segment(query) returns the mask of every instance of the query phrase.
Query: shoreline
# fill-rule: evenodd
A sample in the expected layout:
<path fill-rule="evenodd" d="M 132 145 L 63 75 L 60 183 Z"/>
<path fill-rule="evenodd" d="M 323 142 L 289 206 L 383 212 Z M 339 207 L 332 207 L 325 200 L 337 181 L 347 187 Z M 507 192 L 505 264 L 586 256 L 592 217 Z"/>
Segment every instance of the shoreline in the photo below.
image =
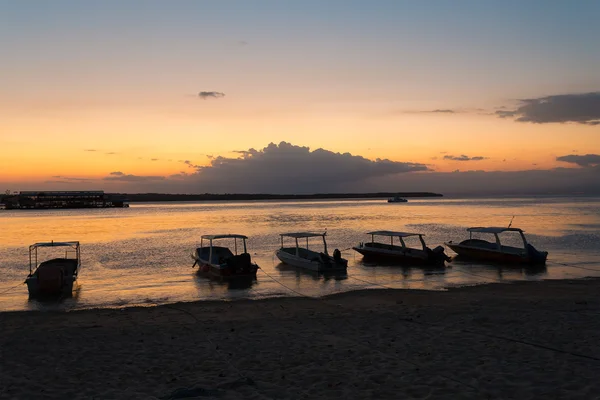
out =
<path fill-rule="evenodd" d="M 442 293 L 466 291 L 477 288 L 498 287 L 513 285 L 525 285 L 540 284 L 546 282 L 555 282 L 574 283 L 584 281 L 597 281 L 600 288 L 600 277 L 592 276 L 586 276 L 578 278 L 529 280 L 520 280 L 488 282 L 480 282 L 468 284 L 458 284 L 436 289 L 421 289 L 385 287 L 385 285 L 377 285 L 381 287 L 360 288 L 317 296 L 306 295 L 293 290 L 300 295 L 290 295 L 291 291 L 287 287 L 282 287 L 289 294 L 268 296 L 257 298 L 244 297 L 240 298 L 227 298 L 169 302 L 158 302 L 148 299 L 143 302 L 129 305 L 99 306 L 94 306 L 87 308 L 72 308 L 62 309 L 58 308 L 13 310 L 0 310 L 0 317 L 4 314 L 60 314 L 114 310 L 132 310 L 185 305 L 186 306 L 217 306 L 221 304 L 230 304 L 294 300 L 301 299 L 311 301 L 333 301 L 337 298 L 356 295 L 360 296 L 373 291 L 384 293 L 389 292 L 397 292 L 409 296 L 424 293 Z M 47 305 L 61 304 L 48 301 Z"/>
<path fill-rule="evenodd" d="M 495 283 L 436 291 L 393 289 L 366 289 L 314 298 L 284 297 L 251 300 L 207 301 L 114 309 L 90 309 L 65 312 L 21 311 L 0 313 L 0 350 L 6 373 L 0 375 L 0 398 L 175 398 L 186 393 L 211 398 L 392 398 L 538 398 L 551 395 L 563 398 L 593 398 L 600 395 L 600 383 L 596 378 L 600 372 L 600 279 L 585 279 Z M 26 369 L 35 380 L 23 376 Z"/>

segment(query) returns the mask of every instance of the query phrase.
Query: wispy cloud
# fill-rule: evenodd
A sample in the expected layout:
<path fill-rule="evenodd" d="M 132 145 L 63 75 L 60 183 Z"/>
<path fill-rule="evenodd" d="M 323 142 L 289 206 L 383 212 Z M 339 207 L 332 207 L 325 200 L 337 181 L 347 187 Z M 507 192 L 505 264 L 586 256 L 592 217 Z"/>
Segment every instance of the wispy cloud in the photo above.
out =
<path fill-rule="evenodd" d="M 95 149 L 84 149 L 85 152 L 96 152 L 99 150 Z"/>
<path fill-rule="evenodd" d="M 600 165 L 600 155 L 595 154 L 577 155 L 572 154 L 568 155 L 557 157 L 556 160 L 562 162 L 570 163 L 578 165 L 582 167 L 587 167 Z"/>
<path fill-rule="evenodd" d="M 109 181 L 132 182 L 142 182 L 163 181 L 166 179 L 164 176 L 141 176 L 130 174 L 126 174 L 120 171 L 115 171 L 117 172 L 112 172 L 107 176 L 102 179 Z"/>
<path fill-rule="evenodd" d="M 459 111 L 451 109 L 434 109 L 436 110 L 427 111 L 423 111 L 421 112 L 428 113 L 434 113 L 451 114 L 458 113 Z"/>
<path fill-rule="evenodd" d="M 60 183 L 73 183 L 71 184 L 90 182 L 94 180 L 89 178 L 68 177 L 59 175 L 55 175 L 51 177 L 56 179 L 58 180 L 50 180 L 45 182 L 49 183 L 51 182 Z"/>
<path fill-rule="evenodd" d="M 521 100 L 519 106 L 512 110 L 499 110 L 495 113 L 498 117 L 505 118 L 513 118 L 516 122 L 547 123 L 565 123 L 570 122 L 588 125 L 596 125 L 600 124 L 600 92 L 592 92 L 581 94 L 571 94 L 555 95 L 537 98 Z"/>
<path fill-rule="evenodd" d="M 201 166 L 193 163 L 189 160 L 181 160 L 179 161 L 187 165 L 188 167 L 196 169 L 201 168 Z"/>
<path fill-rule="evenodd" d="M 479 156 L 474 156 L 472 157 L 465 155 L 456 156 L 452 155 L 447 155 L 443 157 L 445 160 L 458 161 L 480 161 L 486 159 L 487 159 L 487 157 Z"/>
<path fill-rule="evenodd" d="M 211 98 L 221 98 L 225 96 L 225 94 L 221 92 L 211 91 L 202 91 L 197 95 L 201 98 L 205 100 Z"/>
<path fill-rule="evenodd" d="M 466 113 L 467 111 L 468 110 L 456 109 L 433 109 L 431 110 L 406 110 L 401 112 L 404 114 L 449 114 Z"/>

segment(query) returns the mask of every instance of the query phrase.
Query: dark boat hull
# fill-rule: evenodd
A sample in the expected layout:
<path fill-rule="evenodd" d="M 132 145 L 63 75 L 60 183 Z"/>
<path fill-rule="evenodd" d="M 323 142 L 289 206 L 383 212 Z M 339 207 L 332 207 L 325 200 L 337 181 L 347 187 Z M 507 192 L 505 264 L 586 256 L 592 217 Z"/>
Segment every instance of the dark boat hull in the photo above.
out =
<path fill-rule="evenodd" d="M 429 255 L 424 252 L 416 254 L 395 252 L 386 252 L 379 249 L 373 249 L 366 247 L 359 247 L 353 247 L 353 249 L 362 255 L 366 260 L 390 262 L 406 265 L 443 265 L 445 258 L 442 256 Z"/>
<path fill-rule="evenodd" d="M 295 248 L 281 248 L 274 253 L 280 261 L 285 264 L 319 273 L 346 271 L 348 262 L 347 260 L 342 258 L 336 259 L 335 258 L 322 253 L 311 252 L 310 255 L 306 254 L 299 256 L 295 256 Z M 303 253 L 306 249 L 301 249 Z"/>
<path fill-rule="evenodd" d="M 250 266 L 247 270 L 240 272 L 228 267 L 224 268 L 219 268 L 214 266 L 210 264 L 199 262 L 198 265 L 198 273 L 204 276 L 212 278 L 221 280 L 244 279 L 255 279 L 257 275 L 258 266 L 254 265 Z"/>
<path fill-rule="evenodd" d="M 491 249 L 480 248 L 452 243 L 447 243 L 445 244 L 462 258 L 467 259 L 478 260 L 502 263 L 515 264 L 545 264 L 547 256 L 547 252 L 539 252 L 534 249 L 535 253 L 524 250 L 522 254 L 509 253 Z"/>
<path fill-rule="evenodd" d="M 257 274 L 258 266 L 252 262 L 249 254 L 237 256 L 231 256 L 218 263 L 211 263 L 200 257 L 199 252 L 202 249 L 197 249 L 192 254 L 192 258 L 195 262 L 194 265 L 197 265 L 199 274 L 207 277 L 221 280 L 244 279 L 255 279 Z"/>
<path fill-rule="evenodd" d="M 73 288 L 76 281 L 79 267 L 78 261 L 74 259 L 63 259 L 59 258 L 46 261 L 40 264 L 34 273 L 25 280 L 30 297 L 42 297 L 65 296 L 72 295 Z"/>

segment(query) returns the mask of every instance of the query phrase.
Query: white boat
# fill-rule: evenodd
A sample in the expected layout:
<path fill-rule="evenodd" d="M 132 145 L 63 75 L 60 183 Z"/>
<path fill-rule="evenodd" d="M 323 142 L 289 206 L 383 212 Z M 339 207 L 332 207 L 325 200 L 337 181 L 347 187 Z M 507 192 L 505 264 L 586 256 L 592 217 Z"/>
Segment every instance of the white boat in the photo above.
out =
<path fill-rule="evenodd" d="M 470 234 L 470 238 L 457 244 L 451 241 L 444 243 L 461 257 L 465 258 L 506 263 L 539 264 L 545 264 L 549 252 L 536 250 L 532 245 L 527 242 L 523 230 L 518 228 L 490 227 L 474 227 L 466 229 Z M 524 247 L 517 247 L 502 245 L 498 235 L 505 232 L 518 232 L 522 241 Z M 490 234 L 494 236 L 494 242 L 473 238 L 473 233 L 479 233 Z"/>
<path fill-rule="evenodd" d="M 404 198 L 402 198 L 398 196 L 394 196 L 394 197 L 388 199 L 388 203 L 404 203 L 408 202 L 408 200 Z"/>
<path fill-rule="evenodd" d="M 326 239 L 326 233 L 298 232 L 296 233 L 288 233 L 280 234 L 281 242 L 281 248 L 276 251 L 276 255 L 279 259 L 283 263 L 317 272 L 346 271 L 348 261 L 342 258 L 339 250 L 335 249 L 332 257 L 328 253 Z M 309 238 L 321 237 L 323 242 L 323 251 L 319 252 L 309 249 Z M 295 239 L 295 246 L 291 247 L 284 247 L 284 237 Z M 300 247 L 298 239 L 306 239 L 306 247 Z"/>
<path fill-rule="evenodd" d="M 80 256 L 80 244 L 77 240 L 70 242 L 57 242 L 35 243 L 29 247 L 29 274 L 25 281 L 27 285 L 30 297 L 45 296 L 67 296 L 72 295 L 73 286 L 77 279 L 81 265 Z M 44 261 L 38 264 L 38 249 L 48 247 L 67 247 L 64 258 L 55 258 Z"/>
<path fill-rule="evenodd" d="M 250 255 L 247 251 L 247 246 L 246 244 L 247 236 L 236 234 L 221 234 L 217 235 L 205 235 L 201 236 L 201 240 L 200 247 L 194 250 L 191 256 L 194 261 L 193 267 L 198 265 L 200 273 L 212 277 L 222 279 L 247 278 L 255 278 L 258 268 L 257 264 L 253 263 Z M 213 245 L 213 241 L 222 239 L 233 239 L 234 249 L 234 253 L 227 247 Z M 243 247 L 243 252 L 238 255 L 238 239 L 241 239 Z M 209 243 L 205 247 L 205 241 Z"/>
<path fill-rule="evenodd" d="M 367 259 L 372 259 L 411 264 L 444 265 L 444 261 L 451 259 L 444 253 L 444 248 L 441 246 L 431 249 L 427 246 L 423 238 L 424 234 L 416 233 L 399 232 L 389 231 L 376 231 L 366 233 L 371 236 L 371 242 L 360 243 L 358 246 L 353 247 L 354 250 L 361 254 Z M 404 239 L 409 237 L 418 237 L 422 248 L 415 248 L 407 246 Z M 375 241 L 375 236 L 382 236 L 390 238 L 389 244 Z M 395 245 L 394 238 L 399 238 Z"/>

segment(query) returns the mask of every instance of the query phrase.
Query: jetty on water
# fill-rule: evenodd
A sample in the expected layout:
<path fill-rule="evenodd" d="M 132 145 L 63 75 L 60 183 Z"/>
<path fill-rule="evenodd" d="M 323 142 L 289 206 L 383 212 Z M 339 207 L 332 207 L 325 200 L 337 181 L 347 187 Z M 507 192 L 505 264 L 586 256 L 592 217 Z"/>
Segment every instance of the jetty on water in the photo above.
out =
<path fill-rule="evenodd" d="M 7 195 L 3 196 L 0 201 L 7 210 L 12 209 L 62 209 L 85 208 L 102 208 L 119 207 L 117 208 L 129 207 L 128 201 L 125 195 L 119 194 L 107 194 L 102 191 L 22 191 L 17 194 Z"/>

